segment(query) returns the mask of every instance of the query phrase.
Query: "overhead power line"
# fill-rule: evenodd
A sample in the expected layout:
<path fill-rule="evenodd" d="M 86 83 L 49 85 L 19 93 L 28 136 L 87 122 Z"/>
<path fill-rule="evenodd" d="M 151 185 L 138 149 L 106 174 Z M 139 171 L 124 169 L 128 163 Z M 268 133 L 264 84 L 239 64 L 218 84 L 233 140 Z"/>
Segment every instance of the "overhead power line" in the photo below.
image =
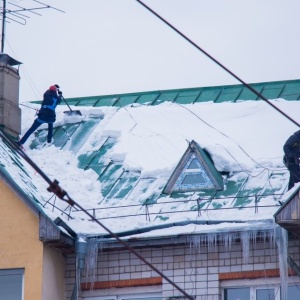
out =
<path fill-rule="evenodd" d="M 188 294 L 174 282 L 165 275 L 130 246 L 117 235 L 97 219 L 90 213 L 80 205 L 71 198 L 66 191 L 59 186 L 59 183 L 56 179 L 52 182 L 48 176 L 33 162 L 25 152 L 21 150 L 17 144 L 11 139 L 7 133 L 0 129 L 0 136 L 5 143 L 11 148 L 15 150 L 40 176 L 49 184 L 48 191 L 53 193 L 59 198 L 64 201 L 72 207 L 76 208 L 82 211 L 90 218 L 94 221 L 100 226 L 121 244 L 128 250 L 136 256 L 143 262 L 147 265 L 154 271 L 163 278 L 175 288 L 183 294 L 187 299 L 194 300 L 194 297 Z"/>
<path fill-rule="evenodd" d="M 156 12 L 140 0 L 135 0 L 139 3 L 162 21 L 175 31 L 186 40 L 204 54 L 236 79 L 240 82 L 246 87 L 250 90 L 256 95 L 267 103 L 292 122 L 300 128 L 300 124 L 289 116 L 284 112 L 274 105 L 265 97 L 253 88 L 239 77 L 231 71 L 216 59 L 203 49 L 194 42 L 179 30 L 172 25 L 172 24 L 162 17 Z"/>

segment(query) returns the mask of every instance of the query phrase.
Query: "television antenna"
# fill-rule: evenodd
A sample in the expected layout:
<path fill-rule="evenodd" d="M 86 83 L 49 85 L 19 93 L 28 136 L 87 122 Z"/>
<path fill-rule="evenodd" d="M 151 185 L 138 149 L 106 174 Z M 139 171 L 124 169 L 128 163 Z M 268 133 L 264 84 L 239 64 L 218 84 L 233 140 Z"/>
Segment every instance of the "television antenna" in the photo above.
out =
<path fill-rule="evenodd" d="M 2 25 L 1 46 L 1 51 L 3 54 L 4 50 L 5 30 L 5 26 L 6 22 L 10 23 L 11 21 L 14 22 L 18 23 L 22 25 L 26 25 L 26 20 L 30 18 L 26 13 L 32 13 L 41 16 L 43 16 L 35 11 L 38 10 L 47 9 L 49 8 L 65 13 L 65 12 L 61 10 L 47 4 L 40 2 L 36 0 L 32 0 L 33 2 L 38 3 L 38 7 L 23 7 L 11 2 L 7 2 L 6 0 L 1 0 L 3 1 L 3 5 L 0 9 L 3 9 L 0 13 L 0 18 L 2 18 Z"/>

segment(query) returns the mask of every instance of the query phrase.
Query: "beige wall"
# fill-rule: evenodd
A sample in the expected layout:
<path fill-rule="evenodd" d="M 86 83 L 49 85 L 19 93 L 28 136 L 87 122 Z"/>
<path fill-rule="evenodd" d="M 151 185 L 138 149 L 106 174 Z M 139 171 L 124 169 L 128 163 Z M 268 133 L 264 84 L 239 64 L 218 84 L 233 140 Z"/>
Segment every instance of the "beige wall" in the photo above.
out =
<path fill-rule="evenodd" d="M 65 259 L 61 253 L 54 249 L 46 246 L 44 248 L 44 256 L 43 279 L 43 293 L 42 300 L 65 299 Z"/>
<path fill-rule="evenodd" d="M 25 268 L 24 279 L 24 300 L 42 300 L 42 277 L 43 255 L 43 244 L 39 240 L 39 221 L 38 216 L 17 197 L 0 178 L 0 269 L 21 268 Z"/>

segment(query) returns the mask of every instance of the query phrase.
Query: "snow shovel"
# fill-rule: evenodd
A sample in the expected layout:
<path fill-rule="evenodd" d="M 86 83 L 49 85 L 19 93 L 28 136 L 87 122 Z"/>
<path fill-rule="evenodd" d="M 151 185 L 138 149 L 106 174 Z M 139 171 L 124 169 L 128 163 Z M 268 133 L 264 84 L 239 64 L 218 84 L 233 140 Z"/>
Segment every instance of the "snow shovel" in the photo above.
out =
<path fill-rule="evenodd" d="M 64 101 L 68 107 L 69 109 L 69 111 L 64 111 L 64 115 L 65 114 L 68 116 L 73 116 L 77 115 L 82 116 L 81 112 L 79 111 L 81 110 L 72 110 L 71 108 L 63 96 L 61 94 L 61 97 Z"/>

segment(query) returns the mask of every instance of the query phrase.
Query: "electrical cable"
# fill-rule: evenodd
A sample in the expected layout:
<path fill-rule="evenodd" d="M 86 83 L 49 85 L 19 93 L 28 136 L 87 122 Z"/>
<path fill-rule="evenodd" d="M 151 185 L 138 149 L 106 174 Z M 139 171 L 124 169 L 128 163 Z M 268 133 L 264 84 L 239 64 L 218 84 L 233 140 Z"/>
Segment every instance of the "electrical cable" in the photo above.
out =
<path fill-rule="evenodd" d="M 224 148 L 224 149 L 232 158 L 238 165 L 241 169 L 241 171 L 245 172 L 248 176 L 252 177 L 256 177 L 258 176 L 265 171 L 269 173 L 275 171 L 281 170 L 285 170 L 288 168 L 275 168 L 271 169 L 264 166 L 259 163 L 248 154 L 237 142 L 227 135 L 214 127 L 210 124 L 204 120 L 191 110 L 188 108 L 178 103 L 174 102 L 175 103 L 184 109 L 185 109 L 209 127 L 218 132 L 227 138 L 235 143 L 247 157 L 255 163 L 255 164 L 263 169 L 259 174 L 255 175 L 253 175 L 243 168 L 239 162 L 227 149 L 227 148 L 222 145 L 218 145 Z M 271 187 L 272 185 L 270 181 L 270 175 L 268 180 Z"/>
<path fill-rule="evenodd" d="M 193 298 L 157 269 L 132 248 L 98 220 L 96 219 L 88 212 L 71 198 L 66 191 L 61 188 L 56 180 L 52 182 L 32 160 L 21 150 L 16 147 L 11 141 L 7 142 L 12 146 L 17 150 L 18 154 L 24 158 L 49 185 L 48 191 L 56 194 L 61 200 L 66 201 L 69 205 L 73 207 L 77 207 L 88 215 L 92 219 L 112 236 L 127 249 L 134 254 L 141 260 L 172 285 L 184 295 L 189 299 L 193 300 Z M 297 122 L 287 115 L 282 111 L 271 103 L 268 100 L 249 85 L 238 77 L 223 65 L 202 49 L 183 34 L 168 22 L 151 9 L 141 1 L 137 0 L 137 1 L 169 26 L 187 40 L 199 50 L 239 81 L 255 94 L 274 108 L 288 119 L 298 126 L 300 126 Z M 4 136 L 1 131 L 1 136 L 7 141 L 9 141 Z"/>
<path fill-rule="evenodd" d="M 176 28 L 169 22 L 140 0 L 136 0 L 136 1 L 161 20 L 176 32 L 182 37 L 195 47 L 201 52 L 213 61 L 228 73 L 236 79 L 256 95 L 267 103 L 292 122 L 300 128 L 300 124 L 293 119 L 277 107 L 270 102 L 267 98 L 262 95 L 253 88 L 239 77 L 231 71 L 207 52 L 199 46 L 184 34 Z"/>
<path fill-rule="evenodd" d="M 66 191 L 61 188 L 57 180 L 51 181 L 49 177 L 39 168 L 15 142 L 11 139 L 7 133 L 0 129 L 0 138 L 8 144 L 10 148 L 14 149 L 45 181 L 49 184 L 48 191 L 53 193 L 59 198 L 67 203 L 72 207 L 77 208 L 81 210 L 89 217 L 99 225 L 128 250 L 136 256 L 143 262 L 175 288 L 179 291 L 186 297 L 191 300 L 195 300 L 192 296 L 188 294 L 174 282 L 165 275 L 153 265 L 149 262 L 130 246 L 125 242 L 121 239 L 120 239 L 118 235 L 114 233 L 85 209 L 71 198 Z"/>
<path fill-rule="evenodd" d="M 283 115 L 292 122 L 299 127 L 300 127 L 300 125 L 293 119 L 273 104 L 265 97 L 253 88 L 239 77 L 222 64 L 207 52 L 195 43 L 184 34 L 176 28 L 152 9 L 140 0 L 135 0 L 143 6 L 149 11 L 174 30 L 175 31 L 182 37 L 190 43 L 209 58 L 240 82 L 251 91 L 256 95 Z M 251 157 L 248 155 L 244 149 L 242 149 L 240 145 L 237 146 L 254 162 L 258 165 L 264 168 L 264 169 L 271 170 L 263 166 L 262 166 Z M 213 128 L 212 126 L 208 124 L 207 124 L 204 120 L 200 119 L 209 126 Z M 226 135 L 219 131 L 222 134 L 227 137 Z"/>
<path fill-rule="evenodd" d="M 40 92 L 32 79 L 29 74 L 26 70 L 26 69 L 23 65 L 22 69 L 24 73 L 25 77 L 27 80 L 28 84 L 29 84 L 31 89 L 37 98 L 41 98 L 42 93 Z M 10 49 L 14 55 L 18 60 L 20 60 L 14 50 L 6 38 L 5 41 L 8 45 Z"/>
<path fill-rule="evenodd" d="M 222 135 L 235 143 L 247 157 L 249 157 L 255 164 L 264 169 L 272 171 L 274 170 L 278 170 L 278 168 L 274 169 L 267 168 L 263 166 L 252 158 L 236 141 L 221 131 L 217 129 L 204 120 L 191 110 L 188 108 L 178 103 L 174 102 L 175 103 L 184 109 L 185 109 L 188 111 L 205 124 L 209 127 L 218 132 Z M 234 158 L 227 149 L 223 146 L 223 147 L 227 152 L 237 163 L 241 168 L 241 170 L 247 173 L 247 171 L 243 169 L 237 160 L 237 159 Z M 279 168 L 280 171 L 283 168 Z M 220 146 L 222 146 L 221 144 Z M 286 169 L 285 167 L 284 169 Z"/>

